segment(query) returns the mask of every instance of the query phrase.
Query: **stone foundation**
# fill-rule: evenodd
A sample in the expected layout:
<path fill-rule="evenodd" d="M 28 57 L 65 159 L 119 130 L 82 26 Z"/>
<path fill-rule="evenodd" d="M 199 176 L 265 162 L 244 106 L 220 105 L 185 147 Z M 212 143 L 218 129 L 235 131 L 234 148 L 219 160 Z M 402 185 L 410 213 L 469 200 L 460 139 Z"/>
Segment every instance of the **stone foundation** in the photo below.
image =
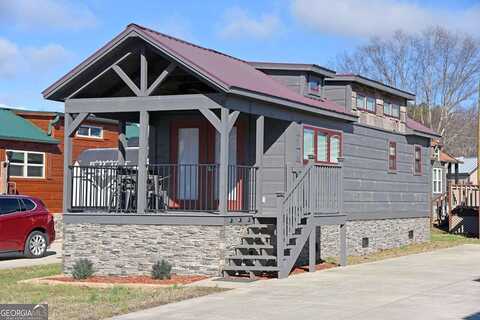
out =
<path fill-rule="evenodd" d="M 429 241 L 430 237 L 430 218 L 403 218 L 401 219 L 363 220 L 347 221 L 347 255 L 351 255 L 355 256 L 371 254 L 382 250 L 389 249 L 411 244 Z M 317 228 L 317 261 L 322 260 L 326 258 L 339 256 L 340 249 L 339 238 L 339 226 L 335 225 L 325 225 Z M 308 265 L 308 240 L 296 264 Z M 363 238 L 368 238 L 368 246 L 363 248 L 362 241 Z M 409 231 L 413 231 L 413 239 L 409 239 Z"/>
<path fill-rule="evenodd" d="M 54 223 L 55 235 L 56 240 L 60 240 L 63 239 L 63 214 L 61 213 L 55 213 L 57 214 L 53 214 L 54 219 Z"/>
<path fill-rule="evenodd" d="M 64 243 L 64 273 L 71 274 L 75 261 L 83 257 L 91 260 L 98 275 L 149 275 L 153 264 L 157 261 L 164 259 L 173 265 L 172 273 L 180 274 L 193 274 L 217 276 L 223 267 L 226 255 L 230 254 L 232 246 L 240 243 L 240 237 L 247 230 L 245 225 L 210 226 L 204 225 L 120 225 L 84 223 L 80 224 L 65 224 Z"/>

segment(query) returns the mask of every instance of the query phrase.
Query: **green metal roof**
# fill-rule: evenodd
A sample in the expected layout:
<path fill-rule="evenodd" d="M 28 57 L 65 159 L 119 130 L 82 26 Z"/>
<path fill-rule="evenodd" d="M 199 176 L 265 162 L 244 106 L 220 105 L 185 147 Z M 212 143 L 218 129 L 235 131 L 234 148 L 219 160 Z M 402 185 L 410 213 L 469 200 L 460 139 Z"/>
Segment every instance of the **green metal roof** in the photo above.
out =
<path fill-rule="evenodd" d="M 134 137 L 139 137 L 139 127 L 137 124 L 129 123 L 131 124 L 127 124 L 126 129 L 126 135 L 127 139 L 136 138 Z"/>
<path fill-rule="evenodd" d="M 32 142 L 55 144 L 59 144 L 59 141 L 46 134 L 46 133 L 29 121 L 17 115 L 13 112 L 7 109 L 0 109 L 0 140 L 10 140 Z"/>

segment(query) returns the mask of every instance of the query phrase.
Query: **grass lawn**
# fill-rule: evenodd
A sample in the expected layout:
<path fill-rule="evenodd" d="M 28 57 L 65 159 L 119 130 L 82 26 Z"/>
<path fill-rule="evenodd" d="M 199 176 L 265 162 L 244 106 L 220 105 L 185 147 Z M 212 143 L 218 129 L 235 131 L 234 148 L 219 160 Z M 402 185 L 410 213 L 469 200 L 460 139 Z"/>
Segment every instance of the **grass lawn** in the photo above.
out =
<path fill-rule="evenodd" d="M 99 319 L 159 305 L 201 296 L 225 290 L 216 288 L 177 287 L 148 289 L 130 288 L 119 286 L 111 288 L 91 288 L 63 285 L 38 285 L 17 283 L 17 281 L 27 279 L 60 274 L 62 267 L 58 264 L 23 268 L 19 268 L 4 270 L 0 270 L 0 303 L 49 303 L 49 319 Z"/>
<path fill-rule="evenodd" d="M 412 254 L 425 252 L 452 247 L 464 244 L 480 244 L 480 240 L 475 238 L 469 238 L 459 235 L 450 234 L 436 228 L 431 228 L 431 240 L 428 242 L 404 246 L 398 248 L 385 250 L 365 256 L 348 256 L 348 264 L 356 264 L 375 261 Z M 326 262 L 338 262 L 336 258 L 327 258 Z"/>

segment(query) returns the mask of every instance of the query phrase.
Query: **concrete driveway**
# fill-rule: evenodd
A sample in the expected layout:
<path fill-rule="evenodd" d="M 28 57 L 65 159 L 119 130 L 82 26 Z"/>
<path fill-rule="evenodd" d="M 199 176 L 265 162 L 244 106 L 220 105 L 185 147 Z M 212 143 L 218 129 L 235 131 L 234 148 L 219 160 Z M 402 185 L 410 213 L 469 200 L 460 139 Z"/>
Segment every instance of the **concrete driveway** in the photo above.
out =
<path fill-rule="evenodd" d="M 22 258 L 21 254 L 15 253 L 10 253 L 0 254 L 0 269 L 7 269 L 21 267 L 28 267 L 38 265 L 42 265 L 54 263 L 62 263 L 62 240 L 59 241 L 54 241 L 51 246 L 47 251 L 47 253 L 45 257 L 37 259 L 32 259 Z"/>
<path fill-rule="evenodd" d="M 164 320 L 173 319 L 183 320 L 194 319 L 276 319 L 397 319 L 401 320 L 430 319 L 464 319 L 469 320 L 480 319 L 480 245 L 465 245 L 464 246 L 370 263 L 293 276 L 282 280 L 271 280 L 255 282 L 234 290 L 150 309 L 118 317 L 115 319 L 160 319 Z"/>

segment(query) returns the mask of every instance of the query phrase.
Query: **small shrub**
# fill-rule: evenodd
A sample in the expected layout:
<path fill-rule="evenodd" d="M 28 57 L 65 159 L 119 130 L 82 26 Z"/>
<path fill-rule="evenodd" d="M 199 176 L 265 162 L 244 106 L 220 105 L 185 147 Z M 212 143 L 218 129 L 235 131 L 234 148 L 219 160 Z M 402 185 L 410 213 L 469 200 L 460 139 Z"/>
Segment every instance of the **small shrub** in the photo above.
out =
<path fill-rule="evenodd" d="M 167 279 L 171 279 L 171 273 L 172 265 L 170 264 L 166 261 L 162 259 L 161 261 L 158 261 L 153 265 L 152 270 L 152 278 L 154 279 L 158 279 L 162 280 Z"/>
<path fill-rule="evenodd" d="M 93 263 L 88 259 L 80 259 L 75 262 L 75 263 L 73 267 L 73 273 L 72 271 L 73 278 L 78 280 L 83 279 L 85 279 L 93 275 L 95 271 L 94 272 Z"/>

